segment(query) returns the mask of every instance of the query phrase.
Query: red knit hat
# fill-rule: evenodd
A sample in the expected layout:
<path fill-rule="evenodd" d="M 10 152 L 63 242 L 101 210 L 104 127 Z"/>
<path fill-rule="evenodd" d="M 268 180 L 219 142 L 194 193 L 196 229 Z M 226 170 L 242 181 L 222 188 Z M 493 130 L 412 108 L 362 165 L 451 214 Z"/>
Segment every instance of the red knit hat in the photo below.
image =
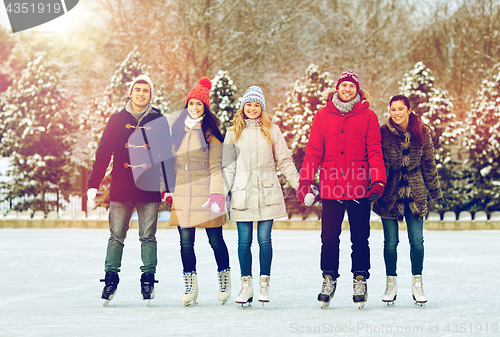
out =
<path fill-rule="evenodd" d="M 201 77 L 203 78 L 200 78 L 195 87 L 191 89 L 191 90 L 188 94 L 186 100 L 186 104 L 192 98 L 198 99 L 204 103 L 210 108 L 210 90 L 212 86 L 210 79 L 206 77 Z"/>
<path fill-rule="evenodd" d="M 345 71 L 339 76 L 338 81 L 336 86 L 336 90 L 338 90 L 341 83 L 345 81 L 349 81 L 355 84 L 357 91 L 358 94 L 360 91 L 359 81 L 359 77 L 354 71 L 348 70 L 346 71 Z"/>

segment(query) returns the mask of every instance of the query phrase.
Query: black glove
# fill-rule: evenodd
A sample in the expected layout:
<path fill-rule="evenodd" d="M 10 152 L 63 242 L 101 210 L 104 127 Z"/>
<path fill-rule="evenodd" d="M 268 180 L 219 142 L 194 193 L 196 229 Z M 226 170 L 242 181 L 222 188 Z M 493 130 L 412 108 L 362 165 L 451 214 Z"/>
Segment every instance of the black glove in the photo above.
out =
<path fill-rule="evenodd" d="M 448 209 L 448 205 L 446 201 L 442 196 L 440 199 L 439 197 L 436 201 L 445 209 Z"/>

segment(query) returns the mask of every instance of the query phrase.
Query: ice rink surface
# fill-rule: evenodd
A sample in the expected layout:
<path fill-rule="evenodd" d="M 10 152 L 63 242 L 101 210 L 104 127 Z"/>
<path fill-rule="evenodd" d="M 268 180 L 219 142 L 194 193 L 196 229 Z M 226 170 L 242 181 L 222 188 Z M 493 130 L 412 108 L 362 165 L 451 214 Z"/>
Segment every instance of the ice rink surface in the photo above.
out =
<path fill-rule="evenodd" d="M 270 290 L 271 302 L 264 307 L 256 300 L 251 307 L 240 308 L 234 302 L 240 287 L 236 230 L 225 230 L 224 234 L 230 253 L 233 289 L 230 300 L 223 306 L 217 299 L 218 288 L 215 261 L 204 230 L 198 230 L 196 245 L 199 288 L 198 305 L 184 308 L 180 300 L 183 289 L 178 233 L 176 229 L 158 230 L 158 260 L 156 297 L 148 308 L 140 295 L 140 248 L 137 230 L 131 229 L 126 240 L 118 291 L 108 307 L 103 307 L 100 296 L 103 285 L 99 279 L 104 277 L 103 267 L 109 231 L 102 229 L 20 229 L 0 228 L 0 336 L 156 336 L 314 336 L 331 335 L 354 336 L 500 336 L 500 231 L 425 231 L 424 289 L 429 300 L 425 308 L 416 307 L 412 300 L 410 286 L 411 279 L 408 241 L 405 230 L 400 232 L 398 271 L 398 298 L 394 307 L 384 307 L 381 299 L 385 286 L 385 273 L 382 253 L 384 236 L 381 230 L 372 230 L 370 239 L 372 268 L 368 286 L 368 301 L 361 311 L 352 301 L 352 277 L 350 271 L 350 244 L 348 231 L 342 232 L 339 286 L 329 308 L 322 310 L 316 299 L 322 280 L 319 265 L 320 231 L 273 230 L 274 252 Z M 258 245 L 253 243 L 254 288 L 258 283 Z"/>

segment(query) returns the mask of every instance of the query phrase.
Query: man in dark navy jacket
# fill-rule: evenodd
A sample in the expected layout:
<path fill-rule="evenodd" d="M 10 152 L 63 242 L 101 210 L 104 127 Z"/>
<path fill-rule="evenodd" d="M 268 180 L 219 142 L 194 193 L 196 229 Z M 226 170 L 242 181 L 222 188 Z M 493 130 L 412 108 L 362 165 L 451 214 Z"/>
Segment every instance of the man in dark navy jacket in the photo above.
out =
<path fill-rule="evenodd" d="M 142 261 L 141 292 L 145 301 L 154 298 L 155 273 L 157 264 L 157 248 L 156 235 L 159 204 L 162 196 L 171 194 L 175 180 L 174 173 L 170 132 L 168 122 L 158 109 L 151 107 L 153 85 L 148 75 L 140 75 L 132 82 L 129 92 L 130 99 L 124 109 L 112 115 L 107 123 L 101 139 L 88 183 L 88 198 L 91 206 L 95 207 L 95 196 L 113 156 L 113 161 L 111 174 L 109 222 L 110 232 L 105 263 L 105 286 L 101 295 L 105 305 L 114 297 L 117 288 L 124 244 L 133 210 L 137 208 Z"/>

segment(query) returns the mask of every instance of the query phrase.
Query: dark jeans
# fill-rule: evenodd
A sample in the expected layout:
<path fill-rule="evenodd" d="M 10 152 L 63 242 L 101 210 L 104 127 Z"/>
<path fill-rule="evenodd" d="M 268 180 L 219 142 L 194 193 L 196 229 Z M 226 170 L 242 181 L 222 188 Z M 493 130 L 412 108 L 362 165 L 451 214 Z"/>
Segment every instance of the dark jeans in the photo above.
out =
<path fill-rule="evenodd" d="M 184 272 L 191 272 L 196 271 L 196 258 L 194 249 L 195 235 L 196 227 L 184 228 L 179 226 L 178 229 L 180 235 L 181 257 Z M 222 227 L 210 228 L 206 228 L 206 231 L 210 245 L 213 250 L 218 268 L 218 272 L 229 268 L 229 256 L 227 247 L 223 238 L 222 228 Z"/>
<path fill-rule="evenodd" d="M 105 263 L 105 272 L 111 271 L 118 273 L 120 269 L 124 245 L 130 221 L 134 207 L 138 210 L 139 239 L 141 243 L 141 256 L 143 264 L 140 268 L 142 272 L 155 273 L 157 264 L 157 243 L 155 235 L 157 229 L 157 225 L 159 202 L 150 203 L 130 202 L 123 203 L 110 201 L 109 219 L 110 237 L 108 241 L 107 251 Z"/>
<path fill-rule="evenodd" d="M 238 238 L 238 254 L 241 272 L 241 276 L 252 276 L 252 261 L 251 248 L 253 236 L 253 222 L 237 222 Z M 259 246 L 260 275 L 270 275 L 272 256 L 273 252 L 272 247 L 271 233 L 273 224 L 273 220 L 265 220 L 263 221 L 258 221 L 257 230 L 257 237 Z"/>
<path fill-rule="evenodd" d="M 417 218 L 416 219 L 406 203 L 404 214 L 407 226 L 407 230 L 410 246 L 410 256 L 412 275 L 422 275 L 424 255 L 423 224 L 423 217 Z M 387 276 L 397 276 L 396 270 L 397 268 L 397 248 L 399 241 L 399 234 L 398 221 L 391 219 L 382 219 L 384 234 L 384 258 Z"/>
<path fill-rule="evenodd" d="M 340 234 L 345 211 L 347 209 L 350 227 L 351 247 L 352 251 L 351 256 L 352 265 L 351 270 L 354 276 L 362 275 L 367 279 L 369 278 L 370 260 L 370 252 L 368 239 L 370 235 L 370 226 L 369 222 L 371 207 L 369 200 L 365 199 L 347 200 L 341 202 L 333 199 L 323 199 L 322 227 L 321 236 L 322 245 L 321 250 L 321 260 L 320 265 L 324 275 L 329 273 L 335 280 L 339 275 Z"/>

